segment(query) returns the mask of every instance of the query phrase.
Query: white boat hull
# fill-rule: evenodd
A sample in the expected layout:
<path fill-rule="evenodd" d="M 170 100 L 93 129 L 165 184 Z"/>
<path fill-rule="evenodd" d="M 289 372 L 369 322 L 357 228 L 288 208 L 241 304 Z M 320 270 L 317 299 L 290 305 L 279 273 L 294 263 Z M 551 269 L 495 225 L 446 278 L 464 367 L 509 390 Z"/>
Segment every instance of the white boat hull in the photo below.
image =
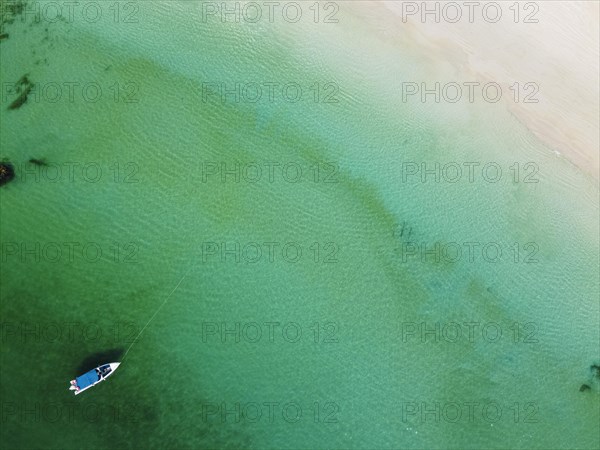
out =
<path fill-rule="evenodd" d="M 70 385 L 69 390 L 74 391 L 74 394 L 77 395 L 85 391 L 99 383 L 105 380 L 113 374 L 115 370 L 119 367 L 120 363 L 111 363 L 107 364 L 104 364 L 93 369 L 80 376 L 75 379 L 70 381 Z"/>

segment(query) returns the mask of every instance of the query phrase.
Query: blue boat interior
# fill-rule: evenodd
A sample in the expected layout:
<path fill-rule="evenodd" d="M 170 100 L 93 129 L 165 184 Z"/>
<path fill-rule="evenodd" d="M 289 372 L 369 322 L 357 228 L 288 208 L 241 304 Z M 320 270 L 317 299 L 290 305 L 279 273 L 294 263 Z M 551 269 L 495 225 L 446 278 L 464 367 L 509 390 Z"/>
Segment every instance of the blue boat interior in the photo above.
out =
<path fill-rule="evenodd" d="M 93 369 L 76 378 L 76 382 L 78 387 L 82 389 L 91 385 L 100 380 L 100 378 L 96 370 L 97 369 Z"/>

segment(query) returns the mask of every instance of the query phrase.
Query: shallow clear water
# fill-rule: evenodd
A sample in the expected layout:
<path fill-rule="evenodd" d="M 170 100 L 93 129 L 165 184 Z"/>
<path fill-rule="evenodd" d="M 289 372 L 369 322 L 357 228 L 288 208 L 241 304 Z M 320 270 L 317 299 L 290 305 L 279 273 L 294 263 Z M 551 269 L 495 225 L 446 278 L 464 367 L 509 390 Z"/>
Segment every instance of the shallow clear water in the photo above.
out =
<path fill-rule="evenodd" d="M 13 83 L 26 73 L 42 91 L 17 110 L 6 110 L 15 95 L 2 98 L 0 156 L 16 164 L 17 178 L 1 190 L 2 440 L 7 448 L 158 447 L 187 448 L 594 448 L 598 443 L 598 385 L 589 366 L 598 363 L 598 184 L 536 141 L 500 104 L 436 105 L 402 103 L 399 81 L 434 77 L 446 71 L 410 46 L 383 44 L 347 12 L 340 26 L 201 22 L 197 3 L 145 2 L 136 14 L 138 23 L 115 22 L 104 4 L 104 20 L 10 25 L 10 37 L 0 44 L 2 83 Z M 179 287 L 132 348 L 114 378 L 75 398 L 66 388 L 95 352 L 123 352 L 186 273 Z M 472 183 L 464 175 L 455 183 L 408 173 L 425 162 L 428 168 L 456 162 L 495 163 L 504 170 L 499 182 L 488 182 L 478 170 Z M 295 103 L 276 95 L 251 102 L 217 95 L 222 83 L 229 87 L 239 84 L 298 83 L 304 95 Z M 101 86 L 95 103 L 77 89 L 69 100 L 63 83 Z M 62 86 L 62 98 L 50 102 L 52 82 Z M 48 166 L 32 166 L 28 158 L 45 158 Z M 431 254 L 437 242 L 447 253 Z M 591 391 L 578 392 L 582 383 L 591 384 Z"/>

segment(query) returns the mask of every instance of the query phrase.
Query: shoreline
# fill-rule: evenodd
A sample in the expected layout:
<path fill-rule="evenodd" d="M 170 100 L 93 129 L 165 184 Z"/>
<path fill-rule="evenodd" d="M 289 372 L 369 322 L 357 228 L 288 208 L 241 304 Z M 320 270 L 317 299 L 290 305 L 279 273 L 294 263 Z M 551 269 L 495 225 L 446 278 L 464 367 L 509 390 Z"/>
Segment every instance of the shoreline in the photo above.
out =
<path fill-rule="evenodd" d="M 359 15 L 372 22 L 384 16 L 382 23 L 393 26 L 396 30 L 388 31 L 391 39 L 399 38 L 404 43 L 408 42 L 425 50 L 438 61 L 453 66 L 457 73 L 464 73 L 482 82 L 497 82 L 502 88 L 504 102 L 508 110 L 543 144 L 555 153 L 557 157 L 563 157 L 598 182 L 600 165 L 598 124 L 600 120 L 599 103 L 599 22 L 600 4 L 584 2 L 545 2 L 533 17 L 538 23 L 523 23 L 525 14 L 520 17 L 520 23 L 515 23 L 508 3 L 502 3 L 504 20 L 488 23 L 475 13 L 473 24 L 465 17 L 454 24 L 443 19 L 436 23 L 432 14 L 423 22 L 419 12 L 409 15 L 403 2 L 379 0 L 377 2 L 357 3 L 353 8 L 369 8 L 368 12 Z M 525 97 L 538 103 L 523 103 Z"/>

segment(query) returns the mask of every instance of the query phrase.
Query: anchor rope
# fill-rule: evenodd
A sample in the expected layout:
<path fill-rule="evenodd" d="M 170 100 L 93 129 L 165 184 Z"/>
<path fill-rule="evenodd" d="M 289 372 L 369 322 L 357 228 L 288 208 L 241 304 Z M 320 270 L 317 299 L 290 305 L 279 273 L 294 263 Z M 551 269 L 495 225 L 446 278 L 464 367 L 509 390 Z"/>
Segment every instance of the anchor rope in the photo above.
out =
<path fill-rule="evenodd" d="M 187 276 L 190 272 L 193 266 L 194 265 L 190 265 L 188 269 L 179 281 L 156 310 L 152 316 L 140 331 L 129 346 L 126 351 L 121 361 L 123 361 L 130 350 L 137 341 L 138 339 L 163 307 L 179 287 L 183 281 Z"/>

